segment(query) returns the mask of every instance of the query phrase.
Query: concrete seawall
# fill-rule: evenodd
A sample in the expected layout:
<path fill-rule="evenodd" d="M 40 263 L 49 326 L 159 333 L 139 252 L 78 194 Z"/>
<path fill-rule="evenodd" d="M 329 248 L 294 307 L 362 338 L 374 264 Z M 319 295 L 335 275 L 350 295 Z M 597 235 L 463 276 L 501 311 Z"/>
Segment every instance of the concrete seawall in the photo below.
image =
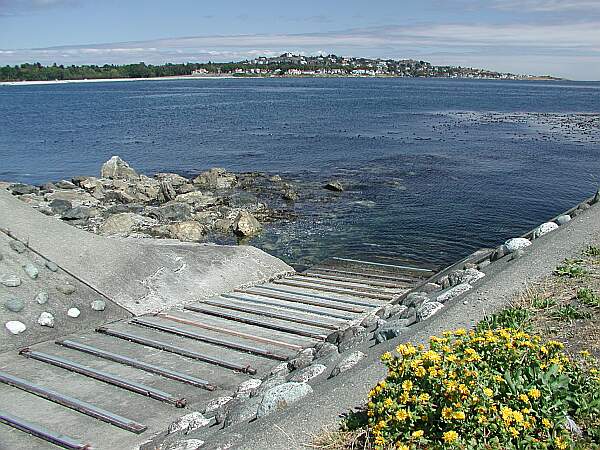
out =
<path fill-rule="evenodd" d="M 250 246 L 221 246 L 183 243 L 176 241 L 149 239 L 109 239 L 79 230 L 53 218 L 47 217 L 21 202 L 6 191 L 0 189 L 0 229 L 14 238 L 26 244 L 32 251 L 55 263 L 72 276 L 131 313 L 136 315 L 159 311 L 175 306 L 211 297 L 238 287 L 257 283 L 294 271 L 290 266 L 258 249 Z"/>

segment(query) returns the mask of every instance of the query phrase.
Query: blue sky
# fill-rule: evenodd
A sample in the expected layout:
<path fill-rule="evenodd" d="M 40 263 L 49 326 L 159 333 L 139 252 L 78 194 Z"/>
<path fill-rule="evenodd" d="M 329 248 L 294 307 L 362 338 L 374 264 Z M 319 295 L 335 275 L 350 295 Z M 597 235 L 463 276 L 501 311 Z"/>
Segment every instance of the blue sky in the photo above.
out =
<path fill-rule="evenodd" d="M 479 67 L 519 73 L 550 74 L 575 79 L 600 79 L 600 0 L 370 0 L 305 0 L 301 2 L 263 0 L 245 1 L 234 0 L 213 2 L 182 0 L 0 0 L 0 65 L 38 61 L 45 64 L 126 63 L 143 61 L 151 63 L 197 61 L 232 61 L 265 54 L 272 55 L 287 51 L 311 54 L 322 52 L 353 56 L 424 59 L 433 63 Z"/>

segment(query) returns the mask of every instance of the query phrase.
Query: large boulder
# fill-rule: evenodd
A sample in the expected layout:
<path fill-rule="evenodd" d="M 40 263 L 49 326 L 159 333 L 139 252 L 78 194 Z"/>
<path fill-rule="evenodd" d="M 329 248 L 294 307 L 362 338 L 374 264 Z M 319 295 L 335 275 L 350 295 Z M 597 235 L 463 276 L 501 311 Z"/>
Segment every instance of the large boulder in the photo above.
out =
<path fill-rule="evenodd" d="M 215 205 L 217 203 L 217 199 L 212 196 L 204 194 L 198 191 L 192 191 L 192 192 L 176 195 L 175 201 L 188 204 L 196 209 L 205 208 L 209 206 Z"/>
<path fill-rule="evenodd" d="M 259 233 L 262 229 L 261 225 L 258 221 L 252 214 L 247 211 L 241 211 L 236 218 L 233 223 L 232 228 L 235 234 L 243 237 L 247 237 L 252 236 Z"/>
<path fill-rule="evenodd" d="M 258 407 L 256 417 L 260 418 L 279 410 L 283 409 L 312 393 L 313 391 L 312 387 L 306 383 L 300 382 L 289 382 L 275 386 L 267 391 L 263 397 L 261 402 Z"/>
<path fill-rule="evenodd" d="M 101 171 L 101 175 L 103 178 L 116 179 L 134 179 L 138 178 L 138 175 L 134 169 L 129 166 L 129 164 L 124 161 L 118 156 L 112 156 L 109 160 L 102 165 Z"/>
<path fill-rule="evenodd" d="M 193 179 L 193 183 L 199 187 L 205 189 L 230 189 L 236 184 L 237 180 L 236 175 L 228 172 L 222 168 L 213 168 L 202 173 Z"/>
<path fill-rule="evenodd" d="M 134 230 L 136 226 L 144 221 L 143 217 L 139 215 L 131 213 L 121 213 L 110 216 L 99 228 L 100 233 L 104 235 L 128 235 Z"/>
<path fill-rule="evenodd" d="M 195 221 L 186 221 L 182 222 L 176 223 L 169 225 L 169 230 L 172 236 L 173 237 L 181 241 L 190 242 L 198 242 L 202 240 L 206 232 L 205 227 L 199 223 Z"/>
<path fill-rule="evenodd" d="M 162 222 L 175 222 L 187 220 L 191 219 L 192 215 L 192 208 L 188 204 L 176 202 L 172 202 L 164 205 L 156 209 L 149 211 L 148 216 L 153 217 Z"/>

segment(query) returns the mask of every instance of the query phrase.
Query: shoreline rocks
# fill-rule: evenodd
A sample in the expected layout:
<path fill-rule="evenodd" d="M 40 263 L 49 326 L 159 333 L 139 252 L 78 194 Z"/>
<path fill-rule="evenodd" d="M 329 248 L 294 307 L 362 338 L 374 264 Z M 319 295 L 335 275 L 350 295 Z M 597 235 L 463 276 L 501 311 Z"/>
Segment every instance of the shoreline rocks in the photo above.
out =
<path fill-rule="evenodd" d="M 222 242 L 227 239 L 245 239 L 258 235 L 267 223 L 295 218 L 293 203 L 300 198 L 297 187 L 279 177 L 258 173 L 245 173 L 235 174 L 221 168 L 213 168 L 189 179 L 174 173 L 158 173 L 151 177 L 140 174 L 119 156 L 113 156 L 101 166 L 100 176 L 80 176 L 52 183 L 47 183 L 40 187 L 19 183 L 7 184 L 7 189 L 25 203 L 45 214 L 62 220 L 73 226 L 98 234 L 107 236 L 175 239 L 187 242 Z M 10 245 L 14 251 L 21 253 L 27 251 L 24 244 L 16 242 Z"/>

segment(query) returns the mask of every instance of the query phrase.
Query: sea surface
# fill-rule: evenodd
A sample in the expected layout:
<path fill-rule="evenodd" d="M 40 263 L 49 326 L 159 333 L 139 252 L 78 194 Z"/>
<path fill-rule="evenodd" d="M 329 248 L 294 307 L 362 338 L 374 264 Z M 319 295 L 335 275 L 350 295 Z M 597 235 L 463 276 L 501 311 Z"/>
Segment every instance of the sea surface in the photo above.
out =
<path fill-rule="evenodd" d="M 600 83 L 419 79 L 339 79 L 254 79 L 178 80 L 15 86 L 0 86 L 0 180 L 40 183 L 81 175 L 97 175 L 101 164 L 116 153 L 144 174 L 169 171 L 192 175 L 211 167 L 224 167 L 233 171 L 256 171 L 279 174 L 304 186 L 296 206 L 298 221 L 269 225 L 262 235 L 250 242 L 297 266 L 307 266 L 331 255 L 393 263 L 407 259 L 438 266 L 452 262 L 480 247 L 495 246 L 510 237 L 517 236 L 591 195 L 600 185 Z M 343 194 L 329 194 L 323 202 L 322 183 L 335 177 L 347 187 Z"/>

